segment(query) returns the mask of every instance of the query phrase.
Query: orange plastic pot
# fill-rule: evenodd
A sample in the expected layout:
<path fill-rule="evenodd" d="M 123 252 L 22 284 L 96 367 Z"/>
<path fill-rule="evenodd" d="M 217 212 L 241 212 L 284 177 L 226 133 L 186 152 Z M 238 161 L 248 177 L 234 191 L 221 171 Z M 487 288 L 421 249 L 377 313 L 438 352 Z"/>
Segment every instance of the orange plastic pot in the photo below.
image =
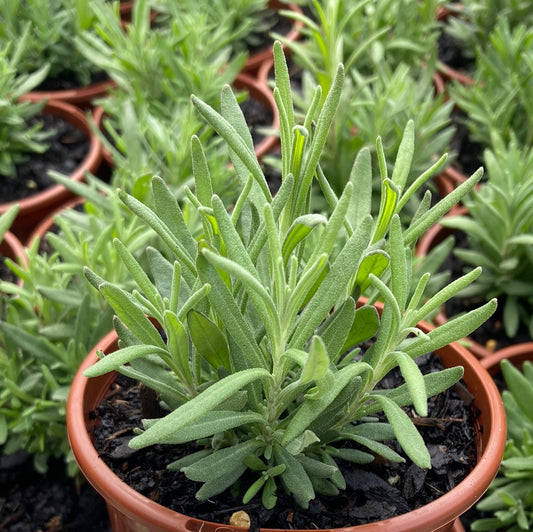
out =
<path fill-rule="evenodd" d="M 4 213 L 14 204 L 20 204 L 20 210 L 11 228 L 14 233 L 23 241 L 38 223 L 50 213 L 75 196 L 73 193 L 62 185 L 58 184 L 26 198 L 6 203 L 0 204 L 0 214 Z M 42 111 L 62 118 L 84 133 L 89 142 L 88 152 L 78 167 L 70 176 L 74 181 L 82 181 L 86 172 L 96 173 L 102 160 L 102 146 L 97 136 L 92 130 L 83 112 L 70 104 L 58 101 L 49 101 Z"/>
<path fill-rule="evenodd" d="M 111 79 L 103 80 L 83 87 L 78 87 L 70 89 L 43 91 L 32 91 L 25 95 L 25 99 L 35 102 L 45 100 L 52 101 L 61 101 L 83 109 L 89 108 L 95 99 L 104 97 L 107 93 L 115 84 Z"/>
<path fill-rule="evenodd" d="M 480 361 L 484 368 L 493 376 L 500 372 L 500 364 L 503 359 L 507 359 L 515 366 L 520 369 L 525 361 L 533 361 L 533 342 L 523 342 L 503 348 L 494 352 L 489 356 Z"/>
<path fill-rule="evenodd" d="M 2 241 L 0 241 L 0 254 L 4 257 L 6 257 L 16 262 L 20 262 L 25 265 L 27 265 L 27 257 L 25 253 L 24 248 L 22 244 L 18 238 L 11 232 L 7 231 L 4 235 Z"/>
<path fill-rule="evenodd" d="M 83 376 L 83 371 L 97 361 L 96 348 L 108 353 L 117 349 L 117 335 L 113 332 L 108 334 L 84 361 L 73 381 L 67 407 L 67 427 L 69 440 L 75 457 L 83 474 L 106 501 L 112 527 L 115 532 L 168 532 L 172 531 L 205 532 L 234 532 L 242 529 L 224 524 L 207 522 L 172 511 L 141 495 L 119 479 L 99 457 L 92 443 L 91 436 L 95 423 L 90 414 L 104 398 L 117 375 L 113 373 L 90 379 Z M 475 410 L 480 412 L 477 422 L 476 441 L 478 452 L 478 462 L 469 475 L 453 489 L 427 505 L 408 513 L 383 521 L 341 529 L 348 532 L 387 531 L 401 532 L 460 531 L 463 527 L 456 519 L 479 500 L 490 484 L 497 472 L 503 453 L 506 436 L 506 421 L 501 397 L 491 377 L 474 357 L 459 344 L 454 343 L 437 351 L 445 366 L 463 365 L 464 369 L 464 378 L 469 390 L 474 396 Z M 431 325 L 423 323 L 419 326 L 427 332 L 432 329 Z"/>

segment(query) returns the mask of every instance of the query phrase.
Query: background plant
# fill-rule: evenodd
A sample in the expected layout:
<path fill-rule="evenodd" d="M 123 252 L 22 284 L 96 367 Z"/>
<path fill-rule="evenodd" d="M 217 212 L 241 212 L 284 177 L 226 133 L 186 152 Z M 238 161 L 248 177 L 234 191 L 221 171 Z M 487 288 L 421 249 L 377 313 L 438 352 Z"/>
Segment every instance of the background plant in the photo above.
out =
<path fill-rule="evenodd" d="M 533 395 L 533 364 L 529 361 L 525 361 L 521 372 L 508 360 L 502 360 L 501 367 L 507 388 L 502 393 L 506 413 L 508 437 L 500 470 L 484 498 L 477 504 L 476 509 L 494 515 L 472 522 L 472 531 L 483 531 L 503 529 L 512 532 L 530 530 L 533 522 L 533 419 L 530 406 Z"/>
<path fill-rule="evenodd" d="M 414 119 L 416 132 L 416 151 L 408 180 L 409 184 L 435 160 L 435 155 L 447 151 L 454 130 L 450 127 L 452 104 L 444 102 L 444 95 L 435 95 L 433 81 L 436 65 L 435 54 L 438 29 L 434 16 L 439 2 L 422 3 L 382 2 L 377 4 L 364 1 L 352 5 L 336 0 L 330 0 L 324 3 L 312 2 L 312 16 L 290 15 L 304 21 L 304 33 L 307 38 L 296 43 L 284 42 L 293 52 L 291 59 L 302 67 L 302 98 L 295 98 L 301 109 L 307 109 L 311 103 L 315 85 L 320 83 L 323 99 L 331 86 L 336 66 L 340 61 L 345 64 L 348 79 L 343 93 L 342 110 L 336 117 L 330 133 L 328 148 L 324 153 L 321 163 L 336 192 L 340 192 L 350 171 L 353 154 L 364 146 L 371 149 L 376 167 L 375 138 L 381 137 L 387 160 L 392 162 L 401 141 L 404 124 L 410 119 Z M 416 30 L 407 27 L 405 20 L 416 20 Z M 379 189 L 379 176 L 375 185 Z"/>
<path fill-rule="evenodd" d="M 77 52 L 75 41 L 82 31 L 90 29 L 93 22 L 88 3 L 81 0 L 33 0 L 29 2 L 21 0 L 4 0 L 0 7 L 0 47 L 26 39 L 27 43 L 17 63 L 18 72 L 29 74 L 40 69 L 47 62 L 50 66 L 47 79 L 72 78 L 82 86 L 90 83 L 92 74 L 96 70 L 92 62 Z"/>
<path fill-rule="evenodd" d="M 91 199 L 85 202 L 81 211 L 70 209 L 55 218 L 56 230 L 46 233 L 46 242 L 36 239 L 27 250 L 28 266 L 6 261 L 17 277 L 17 282 L 0 282 L 2 301 L 0 329 L 0 443 L 3 455 L 24 450 L 32 455 L 35 468 L 40 472 L 46 471 L 50 457 L 64 458 L 70 475 L 78 470 L 69 450 L 65 424 L 65 409 L 70 385 L 76 371 L 89 350 L 112 328 L 112 312 L 108 304 L 86 280 L 82 272 L 84 266 L 98 268 L 123 287 L 130 286 L 127 270 L 118 257 L 111 243 L 113 236 L 118 237 L 131 252 L 140 256 L 146 244 L 154 235 L 123 209 L 106 187 L 93 180 L 91 186 L 77 184 L 77 193 L 83 193 Z"/>
<path fill-rule="evenodd" d="M 258 480 L 240 489 L 245 503 L 260 492 L 264 506 L 275 506 L 277 488 L 281 486 L 304 508 L 316 493 L 336 494 L 345 485 L 334 458 L 368 463 L 375 452 L 395 462 L 406 459 L 381 443 L 395 436 L 408 457 L 421 467 L 430 467 L 430 457 L 421 437 L 401 407 L 412 402 L 419 415 L 426 415 L 426 398 L 454 384 L 463 375 L 460 367 L 422 376 L 414 358 L 464 336 L 494 312 L 495 301 L 425 335 L 415 324 L 480 273 L 474 272 L 449 285 L 423 305 L 421 299 L 430 274 L 422 276 L 413 296 L 409 297 L 410 251 L 417 237 L 480 179 L 481 171 L 430 210 L 425 203 L 408 229 L 403 232 L 397 215 L 411 194 L 444 162 L 440 161 L 412 186 L 404 188 L 412 156 L 414 137 L 413 122 L 408 122 L 391 179 L 381 149 L 382 207 L 374 219 L 370 213 L 372 173 L 368 149 L 357 156 L 350 179 L 339 198 L 333 191 L 318 164 L 341 93 L 344 72 L 341 64 L 323 105 L 312 105 L 302 124 L 296 122 L 288 72 L 279 43 L 275 43 L 276 98 L 281 118 L 282 186 L 272 198 L 243 117 L 229 86 L 222 91 L 222 115 L 194 96 L 195 107 L 229 145 L 232 162 L 244 189 L 230 213 L 217 195 L 213 195 L 206 156 L 196 136 L 192 141 L 196 193 L 187 192 L 186 203 L 200 218 L 202 227 L 190 229 L 180 207 L 161 179 L 152 181 L 153 209 L 124 192 L 120 196 L 125 205 L 158 233 L 171 254 L 149 249 L 149 276 L 116 238 L 115 244 L 138 288 L 130 294 L 90 269 L 85 274 L 114 308 L 121 348 L 98 361 L 85 375 L 92 376 L 116 369 L 156 389 L 171 412 L 162 419 L 144 421 L 144 429 L 129 442 L 134 449 L 155 443 L 178 444 L 190 441 L 202 441 L 201 449 L 168 466 L 203 484 L 196 496 L 203 500 L 236 484 L 246 470 L 256 471 Z M 309 202 L 310 185 L 315 176 L 331 208 L 330 218 L 315 213 Z M 386 300 L 381 319 L 371 305 L 356 309 L 354 298 L 369 288 Z M 392 391 L 375 390 L 384 375 L 398 364 L 407 383 Z M 341 440 L 356 441 L 369 451 L 345 450 L 334 445 Z M 384 411 L 389 423 L 364 422 L 377 411 Z M 377 334 L 374 346 L 363 352 L 356 346 Z M 147 316 L 159 323 L 166 336 L 166 343 Z M 315 102 L 321 102 L 321 87 L 316 88 Z"/>
<path fill-rule="evenodd" d="M 0 51 L 0 176 L 14 177 L 16 173 L 16 165 L 26 160 L 30 153 L 42 153 L 48 148 L 46 141 L 50 134 L 41 130 L 43 125 L 36 120 L 32 123 L 31 119 L 37 115 L 45 103 L 32 103 L 28 101 L 20 101 L 19 98 L 37 86 L 46 76 L 48 69 L 46 65 L 31 74 L 19 74 L 18 69 L 19 60 L 28 40 L 28 35 L 22 40 L 17 42 L 15 47 L 10 44 L 4 46 Z"/>
<path fill-rule="evenodd" d="M 158 0 L 152 4 L 157 13 L 165 14 L 157 19 L 163 24 L 168 20 L 173 21 L 184 17 L 189 17 L 205 19 L 212 28 L 225 27 L 224 36 L 219 35 L 219 46 L 231 46 L 234 54 L 244 53 L 249 54 L 252 49 L 264 46 L 264 37 L 274 26 L 279 15 L 269 8 L 267 0 L 216 0 L 208 3 L 191 1 L 175 2 L 171 0 Z"/>
<path fill-rule="evenodd" d="M 533 287 L 530 274 L 533 261 L 533 179 L 533 149 L 522 149 L 515 138 L 507 145 L 495 135 L 493 142 L 495 149 L 485 151 L 484 158 L 487 170 L 487 181 L 465 201 L 469 215 L 458 217 L 446 217 L 441 224 L 466 232 L 467 248 L 457 248 L 453 251 L 465 264 L 465 270 L 483 266 L 483 272 L 477 281 L 462 292 L 460 296 L 478 301 L 498 297 L 503 307 L 503 324 L 508 337 L 514 337 L 522 323 L 533 336 L 533 321 L 531 315 L 533 304 Z"/>
<path fill-rule="evenodd" d="M 214 101 L 225 83 L 231 84 L 244 63 L 244 54 L 231 58 L 231 49 L 222 43 L 227 39 L 227 27 L 192 12 L 173 18 L 167 23 L 153 26 L 149 2 L 142 0 L 134 4 L 131 23 L 124 28 L 117 9 L 103 1 L 96 1 L 90 5 L 95 15 L 94 32 L 85 32 L 79 42 L 80 51 L 107 72 L 118 86 L 107 97 L 98 101 L 104 110 L 103 124 L 106 135 L 100 136 L 110 151 L 117 169 L 115 185 L 128 188 L 137 177 L 148 173 L 160 175 L 177 187 L 191 177 L 191 159 L 186 147 L 191 134 L 197 134 L 206 144 L 212 132 L 200 122 L 193 112 L 190 96 L 193 92 L 201 95 L 208 101 Z M 221 171 L 221 183 L 228 173 Z"/>
<path fill-rule="evenodd" d="M 302 67 L 315 75 L 315 82 L 320 84 L 324 95 L 328 92 L 339 61 L 344 64 L 348 73 L 355 69 L 362 76 L 372 76 L 376 64 L 386 62 L 393 71 L 401 62 L 417 70 L 423 66 L 434 71 L 436 64 L 437 41 L 440 31 L 440 25 L 437 21 L 436 14 L 438 6 L 443 3 L 438 0 L 420 3 L 401 0 L 397 1 L 387 0 L 379 3 L 362 0 L 354 4 L 337 0 L 327 0 L 323 2 L 313 0 L 309 5 L 310 14 L 303 15 L 288 11 L 282 11 L 282 15 L 303 21 L 302 33 L 305 37 L 301 41 L 291 42 L 278 35 L 276 37 L 295 53 L 295 61 Z"/>
<path fill-rule="evenodd" d="M 487 35 L 493 32 L 499 21 L 504 20 L 508 23 L 511 30 L 520 25 L 530 26 L 532 19 L 532 15 L 529 3 L 525 0 L 466 0 L 456 7 L 451 3 L 447 5 L 452 11 L 452 15 L 446 20 L 445 31 L 457 40 L 465 57 L 469 59 L 475 59 L 477 49 L 484 49 L 487 44 Z"/>
<path fill-rule="evenodd" d="M 464 121 L 469 131 L 471 140 L 487 147 L 496 131 L 505 142 L 509 142 L 513 134 L 521 146 L 528 147 L 532 145 L 533 125 L 531 121 L 533 94 L 533 29 L 529 26 L 522 24 L 512 28 L 507 20 L 502 17 L 492 33 L 488 34 L 488 45 L 476 48 L 474 83 L 468 87 L 456 82 L 450 89 L 450 96 L 465 113 Z"/>

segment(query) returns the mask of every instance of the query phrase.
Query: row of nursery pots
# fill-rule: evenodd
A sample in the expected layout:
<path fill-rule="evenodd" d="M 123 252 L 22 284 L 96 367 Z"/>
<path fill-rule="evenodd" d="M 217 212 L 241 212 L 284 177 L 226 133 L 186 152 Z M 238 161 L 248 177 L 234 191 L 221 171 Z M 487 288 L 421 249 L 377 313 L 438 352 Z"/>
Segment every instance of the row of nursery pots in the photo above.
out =
<path fill-rule="evenodd" d="M 57 100 L 50 100 L 42 110 L 43 114 L 50 114 L 68 122 L 84 135 L 87 140 L 88 146 L 86 155 L 75 170 L 68 176 L 74 181 L 83 181 L 84 176 L 88 173 L 98 176 L 105 173 L 104 167 L 112 168 L 114 164 L 110 153 L 102 144 L 97 133 L 93 130 L 93 124 L 98 128 L 102 128 L 102 121 L 104 117 L 103 107 L 97 107 L 92 110 L 81 109 L 68 102 Z M 10 231 L 24 243 L 29 241 L 31 233 L 52 213 L 62 208 L 75 197 L 74 193 L 61 184 L 56 184 L 44 190 L 24 198 L 0 204 L 0 215 L 7 211 L 15 204 L 19 204 L 19 211 Z M 267 85 L 263 84 L 251 76 L 241 72 L 234 81 L 234 87 L 238 90 L 245 90 L 251 98 L 265 109 L 267 116 L 271 114 L 272 120 L 263 126 L 275 132 L 279 126 L 279 118 L 272 92 Z M 255 147 L 256 156 L 260 159 L 275 150 L 278 143 L 277 135 L 270 134 L 264 136 Z"/>

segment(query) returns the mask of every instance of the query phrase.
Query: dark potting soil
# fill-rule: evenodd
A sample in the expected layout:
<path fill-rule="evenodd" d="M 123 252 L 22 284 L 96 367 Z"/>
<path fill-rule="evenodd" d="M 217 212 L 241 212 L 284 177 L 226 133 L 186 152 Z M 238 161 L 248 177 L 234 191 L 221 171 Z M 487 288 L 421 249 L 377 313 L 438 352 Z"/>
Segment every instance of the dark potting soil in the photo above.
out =
<path fill-rule="evenodd" d="M 17 278 L 15 274 L 8 268 L 5 262 L 6 257 L 1 253 L 0 254 L 0 280 L 6 281 L 9 282 L 16 282 Z"/>
<path fill-rule="evenodd" d="M 454 69 L 464 73 L 470 73 L 475 63 L 473 55 L 471 57 L 465 54 L 464 44 L 460 41 L 445 31 L 442 31 L 438 40 L 438 58 L 445 64 Z"/>
<path fill-rule="evenodd" d="M 6 456 L 0 453 L 0 532 L 107 532 L 111 530 L 105 504 L 102 498 L 85 482 L 79 483 L 66 475 L 62 461 L 52 461 L 49 465 L 49 472 L 45 474 L 36 474 L 29 456 L 21 452 Z"/>
<path fill-rule="evenodd" d="M 479 143 L 472 141 L 470 137 L 468 129 L 464 121 L 466 116 L 461 111 L 453 110 L 451 117 L 454 130 L 454 134 L 450 143 L 450 148 L 452 152 L 456 154 L 456 158 L 455 163 L 459 170 L 467 177 L 473 174 L 477 170 L 484 165 L 483 160 L 483 146 Z"/>
<path fill-rule="evenodd" d="M 84 88 L 75 74 L 71 72 L 63 72 L 61 77 L 53 78 L 47 78 L 34 90 L 39 91 L 59 91 Z M 91 73 L 90 80 L 90 85 L 108 80 L 109 76 L 103 71 Z"/>
<path fill-rule="evenodd" d="M 16 201 L 30 196 L 57 184 L 47 173 L 50 169 L 67 175 L 73 173 L 87 155 L 89 148 L 89 140 L 85 134 L 67 121 L 47 113 L 42 113 L 35 119 L 42 122 L 44 131 L 51 132 L 51 136 L 48 140 L 49 148 L 42 154 L 29 154 L 27 161 L 16 166 L 17 174 L 15 178 L 0 176 L 0 197 L 2 202 Z"/>
<path fill-rule="evenodd" d="M 244 476 L 236 485 L 233 492 L 223 494 L 205 501 L 197 501 L 194 496 L 200 485 L 185 478 L 182 473 L 168 471 L 165 465 L 194 450 L 185 446 L 158 445 L 135 451 L 128 447 L 134 428 L 141 426 L 141 410 L 140 385 L 121 376 L 107 397 L 93 414 L 98 419 L 95 433 L 97 450 L 109 467 L 125 482 L 144 495 L 181 513 L 208 521 L 226 523 L 234 512 L 243 510 L 251 517 L 252 527 L 309 529 L 338 527 L 361 524 L 395 516 L 428 503 L 457 485 L 470 471 L 476 462 L 475 437 L 473 426 L 472 397 L 462 384 L 429 400 L 429 418 L 415 418 L 415 422 L 426 442 L 432 458 L 432 470 L 422 470 L 407 459 L 406 464 L 394 464 L 379 460 L 368 466 L 339 463 L 349 487 L 334 498 L 321 496 L 311 501 L 307 510 L 295 506 L 292 500 L 280 492 L 277 506 L 272 510 L 265 510 L 258 499 L 254 499 L 247 505 L 242 504 L 241 499 L 245 489 L 255 479 Z M 438 357 L 425 356 L 423 372 L 442 369 Z M 386 380 L 387 387 L 399 385 L 398 375 L 393 372 Z M 396 442 L 389 442 L 393 448 L 403 454 Z"/>
<path fill-rule="evenodd" d="M 273 116 L 272 111 L 266 107 L 263 103 L 250 96 L 239 105 L 244 115 L 253 140 L 254 146 L 256 146 L 265 138 L 264 129 L 272 126 Z"/>
<path fill-rule="evenodd" d="M 259 32 L 252 35 L 249 43 L 247 43 L 247 49 L 249 56 L 263 51 L 264 50 L 271 50 L 273 45 L 272 33 L 276 33 L 280 35 L 286 35 L 291 31 L 293 24 L 292 20 L 279 14 L 277 9 L 273 9 L 267 7 L 263 19 L 266 27 L 265 31 Z M 288 7 L 283 7 L 283 9 L 288 9 Z"/>

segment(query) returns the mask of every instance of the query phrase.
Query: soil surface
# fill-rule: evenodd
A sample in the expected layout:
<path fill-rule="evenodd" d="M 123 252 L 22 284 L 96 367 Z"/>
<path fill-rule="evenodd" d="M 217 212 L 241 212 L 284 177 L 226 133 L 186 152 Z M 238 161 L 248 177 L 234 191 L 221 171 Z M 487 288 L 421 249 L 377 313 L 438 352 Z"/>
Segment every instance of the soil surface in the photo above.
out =
<path fill-rule="evenodd" d="M 59 91 L 77 89 L 85 88 L 74 74 L 66 72 L 61 77 L 53 78 L 46 78 L 34 91 L 42 91 L 46 92 L 51 91 Z M 109 76 L 105 72 L 96 72 L 91 74 L 91 80 L 90 85 L 108 80 Z"/>
<path fill-rule="evenodd" d="M 95 432 L 97 441 L 96 446 L 104 461 L 126 482 L 139 492 L 163 505 L 185 514 L 210 521 L 227 523 L 232 513 L 242 509 L 250 516 L 253 530 L 259 527 L 305 529 L 339 527 L 361 524 L 391 517 L 424 505 L 452 488 L 464 478 L 476 463 L 471 398 L 465 387 L 460 385 L 430 400 L 429 418 L 414 419 L 428 446 L 432 459 L 432 470 L 424 471 L 407 460 L 405 464 L 392 464 L 382 460 L 368 466 L 339 463 L 349 487 L 338 496 L 315 498 L 306 510 L 296 507 L 292 500 L 280 493 L 277 507 L 270 511 L 262 508 L 259 500 L 254 499 L 247 505 L 242 504 L 240 498 L 228 493 L 200 502 L 193 497 L 199 485 L 186 479 L 183 474 L 166 470 L 166 464 L 177 459 L 185 452 L 192 452 L 184 446 L 156 446 L 136 451 L 127 447 L 134 428 L 141 426 L 141 412 L 140 385 L 121 376 L 108 397 L 94 414 L 100 420 Z M 440 369 L 440 362 L 437 357 L 426 356 L 423 372 Z M 254 479 L 245 477 L 235 486 L 240 495 Z M 398 376 L 392 373 L 386 387 L 399 385 Z M 390 442 L 391 446 L 401 453 L 396 442 Z"/>
<path fill-rule="evenodd" d="M 15 178 L 0 176 L 0 197 L 3 202 L 15 201 L 31 196 L 56 184 L 54 180 L 49 177 L 48 171 L 53 170 L 67 175 L 73 173 L 83 160 L 88 152 L 89 148 L 89 140 L 85 133 L 61 118 L 43 112 L 33 119 L 43 123 L 43 131 L 50 132 L 52 136 L 48 139 L 49 149 L 41 154 L 29 154 L 27 161 L 16 166 L 17 174 Z"/>
<path fill-rule="evenodd" d="M 0 454 L 0 532 L 111 532 L 105 504 L 101 497 L 85 482 L 78 483 L 66 475 L 61 461 L 53 461 L 49 466 L 49 471 L 46 475 L 37 474 L 33 468 L 31 458 L 27 455 L 22 452 L 7 456 Z"/>

